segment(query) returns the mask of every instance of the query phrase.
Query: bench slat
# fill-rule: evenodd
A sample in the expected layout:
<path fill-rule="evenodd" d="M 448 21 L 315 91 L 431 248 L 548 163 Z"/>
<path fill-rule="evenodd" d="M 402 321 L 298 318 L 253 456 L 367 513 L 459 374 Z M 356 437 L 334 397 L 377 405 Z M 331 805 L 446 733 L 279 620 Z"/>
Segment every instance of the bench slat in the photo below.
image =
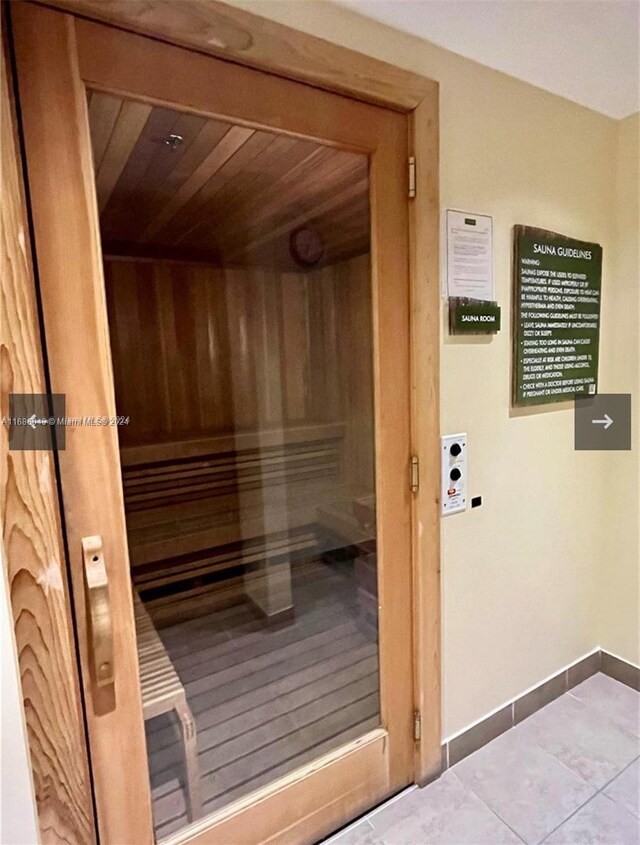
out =
<path fill-rule="evenodd" d="M 158 711 L 159 704 L 166 704 L 166 711 L 174 708 L 177 699 L 184 699 L 184 688 L 165 648 L 138 594 L 134 590 L 134 615 L 138 640 L 138 654 L 144 719 L 148 719 L 165 710 Z"/>

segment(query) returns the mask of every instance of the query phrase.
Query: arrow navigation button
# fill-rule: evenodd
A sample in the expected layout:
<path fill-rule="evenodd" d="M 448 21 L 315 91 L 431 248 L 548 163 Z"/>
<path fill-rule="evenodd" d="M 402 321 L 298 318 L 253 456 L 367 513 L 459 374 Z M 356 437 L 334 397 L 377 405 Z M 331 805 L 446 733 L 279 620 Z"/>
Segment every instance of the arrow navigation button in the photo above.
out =
<path fill-rule="evenodd" d="M 592 424 L 600 425 L 604 425 L 604 430 L 606 430 L 613 424 L 613 420 L 606 412 L 604 415 L 604 419 L 593 419 Z"/>
<path fill-rule="evenodd" d="M 591 396 L 577 397 L 575 401 L 574 426 L 574 444 L 576 450 L 588 450 L 627 451 L 631 449 L 631 394 L 606 394 L 602 393 Z"/>

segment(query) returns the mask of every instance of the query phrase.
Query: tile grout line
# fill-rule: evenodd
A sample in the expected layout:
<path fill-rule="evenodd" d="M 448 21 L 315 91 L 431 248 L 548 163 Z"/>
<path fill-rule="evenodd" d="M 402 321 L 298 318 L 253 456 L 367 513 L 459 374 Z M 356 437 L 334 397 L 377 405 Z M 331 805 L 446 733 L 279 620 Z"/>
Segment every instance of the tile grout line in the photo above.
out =
<path fill-rule="evenodd" d="M 542 845 L 550 836 L 603 791 L 618 777 L 639 759 L 640 755 L 637 756 L 612 777 L 600 788 L 595 787 L 571 769 L 561 760 L 549 751 L 543 748 L 536 742 L 525 738 L 522 742 L 550 757 L 559 764 L 574 777 L 589 787 L 595 790 L 593 794 L 582 803 L 565 819 L 544 837 L 537 845 Z M 475 790 L 473 787 L 463 783 L 463 787 L 470 789 L 489 810 L 515 834 L 518 838 L 522 839 L 500 815 L 497 811 L 493 810 Z M 528 719 L 533 717 L 535 713 L 516 724 L 513 720 L 511 727 L 477 750 L 478 752 L 483 748 L 487 748 L 501 736 L 506 736 L 512 731 L 520 725 L 524 724 Z M 567 689 L 563 694 L 548 704 L 561 699 L 563 695 L 572 695 L 572 697 L 593 712 L 601 716 L 603 715 L 600 711 L 589 703 L 583 701 L 572 694 L 571 689 Z M 614 799 L 610 799 L 618 806 L 627 812 L 625 808 Z M 620 730 L 615 724 L 607 719 L 607 722 L 613 727 Z M 512 717 L 514 717 L 515 702 L 512 702 Z M 455 774 L 455 764 L 450 770 Z M 548 705 L 544 705 L 540 710 L 544 709 Z M 632 736 L 636 737 L 629 732 L 625 732 Z"/>
<path fill-rule="evenodd" d="M 540 840 L 536 843 L 529 843 L 529 845 L 541 845 L 554 833 L 601 793 L 618 777 L 622 774 L 640 758 L 640 755 L 636 757 L 608 781 L 598 790 L 570 769 L 553 755 L 549 752 L 535 744 L 531 743 L 531 746 L 541 751 L 551 757 L 568 771 L 588 786 L 596 790 L 593 794 L 582 803 L 562 821 Z M 482 796 L 477 793 L 473 786 L 468 785 L 457 778 L 464 788 L 470 791 L 507 827 L 526 845 L 526 841 L 509 824 L 505 819 L 484 800 Z M 614 799 L 610 799 L 619 807 L 627 812 L 625 808 Z M 455 765 L 450 771 L 455 775 Z"/>
<path fill-rule="evenodd" d="M 502 818 L 497 811 L 492 808 L 476 791 L 473 787 L 464 783 L 459 779 L 458 779 L 464 788 L 473 794 L 502 824 L 506 827 L 521 841 L 527 845 L 526 840 L 511 827 L 509 823 Z"/>
<path fill-rule="evenodd" d="M 472 786 L 469 786 L 460 779 L 452 770 L 454 776 L 463 789 L 468 791 L 478 799 L 500 822 L 502 824 L 506 827 L 522 842 L 527 845 L 526 840 L 511 827 L 512 826 L 500 816 L 497 811 L 487 804 L 482 797 L 474 790 Z"/>
<path fill-rule="evenodd" d="M 621 775 L 640 758 L 640 755 L 635 758 L 599 789 L 586 801 L 578 807 L 563 821 L 558 825 L 537 844 L 542 845 L 550 837 L 588 804 L 601 794 L 610 800 L 618 807 L 633 817 L 637 818 L 630 813 L 617 801 L 604 794 L 604 790 L 615 780 Z M 640 818 L 638 822 L 640 826 Z"/>
<path fill-rule="evenodd" d="M 624 734 L 626 734 L 640 740 L 640 733 L 637 734 L 613 721 L 608 715 L 594 705 L 589 701 L 585 701 L 574 694 L 572 691 L 578 687 L 574 687 L 566 693 L 586 707 L 591 712 L 606 720 L 611 727 Z M 605 677 L 616 682 L 638 694 L 640 703 L 640 693 L 614 678 L 599 670 L 597 674 L 601 674 Z"/>
<path fill-rule="evenodd" d="M 450 742 L 444 743 L 446 763 L 445 771 L 451 771 L 463 788 L 472 794 L 503 824 L 521 841 L 527 843 L 476 791 L 473 787 L 462 782 L 455 772 L 456 766 L 469 756 L 496 741 L 500 736 L 505 735 L 518 726 L 523 724 L 540 710 L 567 695 L 584 706 L 590 712 L 604 718 L 611 727 L 636 739 L 637 735 L 617 725 L 589 701 L 584 701 L 573 693 L 579 683 L 569 687 L 569 674 L 571 666 L 558 673 L 555 678 L 564 675 L 565 689 L 560 695 L 543 705 L 520 722 L 515 722 L 515 706 L 519 698 L 509 702 L 511 723 L 507 729 L 457 762 L 450 768 L 449 748 Z M 635 819 L 636 815 L 629 811 L 618 801 L 605 794 L 605 790 L 619 777 L 640 759 L 640 755 L 636 756 L 626 765 L 599 788 L 590 783 L 551 752 L 541 746 L 535 740 L 524 738 L 522 742 L 550 757 L 576 779 L 595 791 L 562 821 L 540 840 L 535 845 L 541 845 L 583 808 L 601 794 L 616 806 Z M 368 827 L 377 835 L 376 829 L 370 818 L 376 813 L 403 797 L 418 787 L 414 785 L 394 796 L 387 802 L 376 807 L 335 836 L 344 834 L 364 821 L 369 822 Z M 600 673 L 624 686 L 628 685 L 598 668 L 593 674 L 584 679 L 585 681 Z M 340 845 L 338 838 L 335 845 Z"/>
<path fill-rule="evenodd" d="M 533 741 L 531 744 L 558 762 L 568 771 L 587 785 L 596 790 L 586 801 L 581 804 L 565 819 L 544 837 L 537 845 L 542 845 L 548 838 L 601 793 L 617 778 L 639 759 L 640 755 L 638 755 L 611 778 L 600 788 L 594 786 L 572 770 L 558 758 L 553 754 L 540 746 Z M 572 687 L 563 694 L 570 695 L 575 700 L 579 702 L 592 712 L 602 717 L 604 717 L 609 725 L 617 730 L 622 730 L 599 710 L 595 707 L 572 694 Z M 624 810 L 625 808 L 613 799 L 609 799 Z M 623 731 L 636 739 L 637 737 L 629 732 Z M 560 700 L 561 696 L 554 700 Z"/>
<path fill-rule="evenodd" d="M 478 792 L 474 789 L 472 785 L 469 785 L 457 778 L 464 788 L 469 790 L 507 827 L 520 839 L 526 844 L 526 840 L 521 837 L 498 812 L 492 808 Z M 586 785 L 594 789 L 591 784 L 588 784 L 584 779 L 577 775 L 551 753 L 542 748 L 536 743 L 527 739 L 520 740 L 523 744 L 535 749 L 550 757 L 557 762 L 571 774 L 579 779 Z M 510 727 L 497 737 L 496 737 L 476 751 L 480 751 L 484 748 L 488 748 L 498 739 L 503 736 L 507 736 L 511 732 L 515 730 L 518 726 L 526 722 L 527 719 L 521 720 L 523 721 L 515 725 L 513 718 L 515 715 L 515 702 L 512 702 L 511 706 L 512 710 L 512 723 Z M 591 800 L 598 792 L 594 792 L 586 801 L 577 808 L 575 812 Z M 551 832 L 544 837 L 545 838 L 538 843 L 534 845 L 539 845 L 550 835 L 558 828 L 554 828 Z M 455 776 L 455 765 L 454 765 L 450 770 Z M 467 759 L 477 752 L 475 752 L 462 759 Z M 558 826 L 558 827 L 571 817 L 571 815 Z M 461 759 L 460 763 L 464 761 Z"/>
<path fill-rule="evenodd" d="M 605 797 L 635 820 L 637 818 L 615 799 L 605 794 L 606 788 L 640 759 L 640 755 L 638 755 L 598 789 L 584 781 L 583 782 L 596 790 L 587 800 L 582 803 L 569 815 L 540 840 L 535 845 L 541 845 L 575 815 L 602 793 Z M 516 836 L 519 840 L 527 845 L 526 841 L 510 824 L 479 795 L 473 787 L 461 781 L 452 768 L 451 772 L 463 789 L 474 795 L 486 809 Z M 339 836 L 347 834 L 351 829 L 355 828 L 364 821 L 373 833 L 377 835 L 376 830 L 370 820 L 369 815 L 340 832 Z M 535 747 L 552 757 L 576 777 L 583 780 L 553 755 L 538 746 L 530 743 Z M 413 790 L 410 789 L 391 799 L 390 803 L 394 803 Z M 386 803 L 375 810 L 382 809 L 388 805 Z M 338 838 L 335 845 L 339 845 Z"/>
<path fill-rule="evenodd" d="M 528 719 L 533 717 L 546 707 L 561 699 L 565 695 L 569 695 L 592 713 L 605 721 L 609 727 L 623 735 L 627 735 L 635 740 L 640 740 L 640 737 L 621 727 L 607 717 L 602 711 L 572 694 L 571 689 L 549 703 L 513 727 L 525 724 Z M 576 777 L 581 780 L 589 786 L 596 790 L 594 796 L 608 785 L 630 765 L 634 762 L 637 757 L 628 764 L 615 775 L 600 789 L 587 781 L 580 775 L 575 772 L 554 754 L 541 746 L 534 740 L 525 739 L 524 741 L 529 743 L 537 748 L 544 753 L 550 756 Z"/>
<path fill-rule="evenodd" d="M 565 824 L 577 813 L 604 791 L 607 787 L 640 758 L 639 754 L 629 763 L 618 772 L 601 787 L 586 801 L 574 810 L 570 815 L 548 834 L 544 838 L 539 845 L 546 841 L 552 834 Z M 574 695 L 570 689 L 567 694 L 577 701 L 584 705 L 590 711 L 604 717 L 611 726 L 619 730 L 618 726 L 607 717 L 597 708 L 592 705 L 591 702 L 586 702 Z M 619 808 L 625 809 L 620 803 L 611 798 Z M 550 755 L 556 759 L 554 755 Z"/>
<path fill-rule="evenodd" d="M 629 763 L 624 767 L 613 777 L 602 786 L 598 791 L 598 793 L 602 792 L 608 787 L 621 775 L 625 772 L 640 759 L 640 753 Z M 615 803 L 618 804 L 617 800 Z"/>

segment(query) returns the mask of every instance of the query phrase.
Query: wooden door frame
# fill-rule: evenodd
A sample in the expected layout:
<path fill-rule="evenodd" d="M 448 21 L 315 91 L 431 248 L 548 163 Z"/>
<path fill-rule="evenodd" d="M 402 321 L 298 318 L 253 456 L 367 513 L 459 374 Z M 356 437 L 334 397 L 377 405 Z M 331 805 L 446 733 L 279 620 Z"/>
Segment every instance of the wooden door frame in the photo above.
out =
<path fill-rule="evenodd" d="M 35 797 L 37 822 L 42 841 L 95 843 L 95 823 L 70 594 L 57 493 L 54 456 L 49 451 L 9 451 L 9 428 L 0 426 L 0 502 L 2 517 L 3 572 L 9 600 Z M 37 297 L 17 123 L 4 13 L 1 58 L 1 153 L 2 159 L 0 227 L 2 234 L 0 329 L 0 357 L 2 361 L 2 416 L 9 416 L 9 393 L 44 394 L 48 390 L 43 359 Z"/>
<path fill-rule="evenodd" d="M 412 386 L 412 452 L 420 457 L 421 484 L 413 499 L 414 651 L 415 709 L 421 716 L 422 728 L 415 755 L 415 781 L 422 784 L 438 775 L 441 769 L 440 586 L 439 447 L 439 335 L 438 86 L 436 82 L 213 0 L 157 0 L 141 3 L 125 0 L 50 0 L 45 5 L 202 52 L 368 102 L 393 108 L 410 115 L 410 150 L 417 160 L 416 197 L 409 201 L 410 235 Z"/>

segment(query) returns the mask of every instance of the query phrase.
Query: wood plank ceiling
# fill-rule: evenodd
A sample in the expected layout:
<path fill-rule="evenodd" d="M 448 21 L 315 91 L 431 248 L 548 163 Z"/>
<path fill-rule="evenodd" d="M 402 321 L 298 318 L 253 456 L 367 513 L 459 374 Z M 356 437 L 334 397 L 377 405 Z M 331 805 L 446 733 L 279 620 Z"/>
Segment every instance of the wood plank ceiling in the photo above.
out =
<path fill-rule="evenodd" d="M 220 265 L 245 265 L 300 270 L 311 255 L 313 266 L 327 265 L 369 251 L 368 157 L 304 140 L 245 127 L 97 92 L 89 92 L 89 115 L 104 254 L 200 261 Z M 306 232 L 301 249 L 298 241 L 292 234 L 303 227 Z M 170 136 L 180 137 L 171 145 Z"/>

